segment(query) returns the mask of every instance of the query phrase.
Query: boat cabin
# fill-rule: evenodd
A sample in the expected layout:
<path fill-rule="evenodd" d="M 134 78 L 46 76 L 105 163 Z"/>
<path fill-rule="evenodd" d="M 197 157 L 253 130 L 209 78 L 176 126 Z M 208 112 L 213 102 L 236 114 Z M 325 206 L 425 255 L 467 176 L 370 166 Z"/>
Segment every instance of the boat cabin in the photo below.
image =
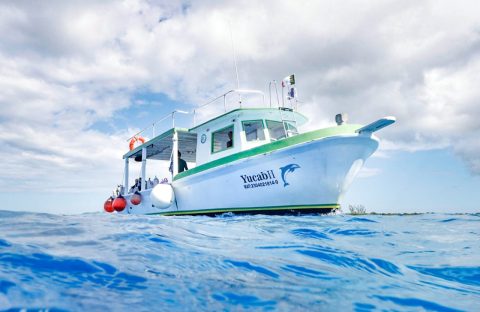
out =
<path fill-rule="evenodd" d="M 258 108 L 256 109 L 236 109 L 222 115 L 190 129 L 189 132 L 197 134 L 196 157 L 196 164 L 199 165 L 243 151 L 278 140 L 298 134 L 298 127 L 306 122 L 306 117 L 289 109 L 265 108 Z"/>
<path fill-rule="evenodd" d="M 163 133 L 154 137 L 126 153 L 123 157 L 125 161 L 124 192 L 129 193 L 128 182 L 129 160 L 142 161 L 141 180 L 146 182 L 146 160 L 160 160 L 167 161 L 173 164 L 178 164 L 178 155 L 176 151 L 180 151 L 182 159 L 189 163 L 189 169 L 253 148 L 299 134 L 298 127 L 306 123 L 307 118 L 292 108 L 280 107 L 268 108 L 236 108 L 189 129 L 174 127 Z M 171 165 L 171 182 L 178 172 L 178 165 Z M 135 135 L 132 140 L 136 139 Z"/>

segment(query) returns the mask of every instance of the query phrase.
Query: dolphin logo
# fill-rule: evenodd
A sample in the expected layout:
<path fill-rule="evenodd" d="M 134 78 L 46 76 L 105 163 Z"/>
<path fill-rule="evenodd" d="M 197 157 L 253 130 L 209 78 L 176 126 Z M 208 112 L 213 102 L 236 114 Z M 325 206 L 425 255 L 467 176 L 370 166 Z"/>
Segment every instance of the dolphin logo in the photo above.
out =
<path fill-rule="evenodd" d="M 288 186 L 289 184 L 286 180 L 285 178 L 288 172 L 294 172 L 296 169 L 301 168 L 298 164 L 290 164 L 280 168 L 281 172 L 281 176 L 284 183 L 284 187 Z"/>

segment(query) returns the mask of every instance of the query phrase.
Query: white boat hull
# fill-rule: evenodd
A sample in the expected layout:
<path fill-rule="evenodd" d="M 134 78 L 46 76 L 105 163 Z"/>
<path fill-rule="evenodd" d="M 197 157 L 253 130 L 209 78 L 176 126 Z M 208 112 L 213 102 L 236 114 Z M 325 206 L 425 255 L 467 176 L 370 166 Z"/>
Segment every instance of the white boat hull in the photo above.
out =
<path fill-rule="evenodd" d="M 337 208 L 341 197 L 366 160 L 378 148 L 378 140 L 372 136 L 353 134 L 349 135 L 328 137 L 299 144 L 238 160 L 180 178 L 172 183 L 175 196 L 175 203 L 164 210 L 154 207 L 150 199 L 150 189 L 142 192 L 142 202 L 136 206 L 131 204 L 127 195 L 127 208 L 121 213 L 148 214 L 220 214 L 225 212 L 244 213 L 282 213 L 295 211 L 300 212 L 329 212 Z"/>

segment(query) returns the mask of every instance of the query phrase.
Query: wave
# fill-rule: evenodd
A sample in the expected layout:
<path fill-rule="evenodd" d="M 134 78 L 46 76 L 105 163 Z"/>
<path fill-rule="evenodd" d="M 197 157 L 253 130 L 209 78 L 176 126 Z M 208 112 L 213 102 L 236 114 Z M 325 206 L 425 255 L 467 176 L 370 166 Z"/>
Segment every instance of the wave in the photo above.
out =
<path fill-rule="evenodd" d="M 53 310 L 57 311 L 120 310 L 150 311 L 155 310 L 238 310 L 283 311 L 320 309 L 349 311 L 396 310 L 467 311 L 480 310 L 480 250 L 478 246 L 478 214 L 455 215 L 435 214 L 403 216 L 370 215 L 361 217 L 340 215 L 320 216 L 238 216 L 231 214 L 217 218 L 192 217 L 127 216 L 99 214 L 68 216 L 0 211 L 0 310 Z"/>

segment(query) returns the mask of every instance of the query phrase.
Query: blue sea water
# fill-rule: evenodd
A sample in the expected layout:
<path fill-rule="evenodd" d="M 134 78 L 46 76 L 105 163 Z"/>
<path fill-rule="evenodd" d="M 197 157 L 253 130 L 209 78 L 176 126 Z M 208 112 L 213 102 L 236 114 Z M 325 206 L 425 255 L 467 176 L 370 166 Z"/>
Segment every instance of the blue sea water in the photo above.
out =
<path fill-rule="evenodd" d="M 429 214 L 402 216 L 369 215 L 365 216 L 334 215 L 326 216 L 257 216 L 187 217 L 127 216 L 100 213 L 71 216 L 0 211 L 0 310 L 103 311 L 404 311 L 480 311 L 480 214 L 455 215 Z"/>

